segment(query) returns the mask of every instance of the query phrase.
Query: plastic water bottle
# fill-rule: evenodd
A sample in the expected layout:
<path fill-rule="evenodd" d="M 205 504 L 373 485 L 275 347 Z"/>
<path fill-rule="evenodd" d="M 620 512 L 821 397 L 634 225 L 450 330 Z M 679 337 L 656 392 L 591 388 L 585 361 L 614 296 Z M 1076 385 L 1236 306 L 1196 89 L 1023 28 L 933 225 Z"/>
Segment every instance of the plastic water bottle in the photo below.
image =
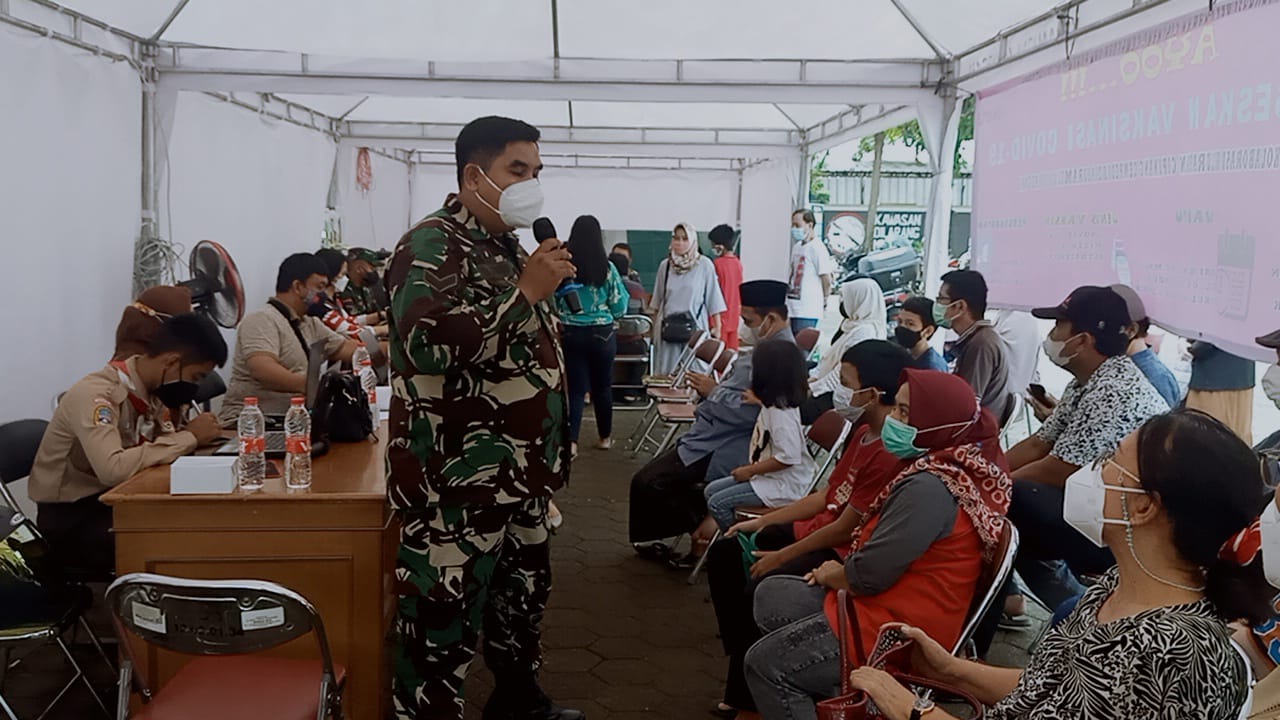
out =
<path fill-rule="evenodd" d="M 362 389 L 366 393 L 373 421 L 373 426 L 376 432 L 380 420 L 377 402 L 377 378 L 370 359 L 366 356 L 361 365 L 358 373 Z"/>
<path fill-rule="evenodd" d="M 265 474 L 265 419 L 261 411 L 256 397 L 249 397 L 244 400 L 244 405 L 238 420 L 239 451 L 238 466 L 238 484 L 241 489 L 247 491 L 257 491 L 263 486 Z"/>
<path fill-rule="evenodd" d="M 285 444 L 286 453 L 284 474 L 286 487 L 290 489 L 305 489 L 311 486 L 311 422 L 304 398 L 294 397 L 284 420 L 286 437 Z"/>
<path fill-rule="evenodd" d="M 363 364 L 371 361 L 371 356 L 364 342 L 359 340 L 357 347 L 353 354 L 352 363 L 353 373 L 359 375 L 362 371 Z"/>

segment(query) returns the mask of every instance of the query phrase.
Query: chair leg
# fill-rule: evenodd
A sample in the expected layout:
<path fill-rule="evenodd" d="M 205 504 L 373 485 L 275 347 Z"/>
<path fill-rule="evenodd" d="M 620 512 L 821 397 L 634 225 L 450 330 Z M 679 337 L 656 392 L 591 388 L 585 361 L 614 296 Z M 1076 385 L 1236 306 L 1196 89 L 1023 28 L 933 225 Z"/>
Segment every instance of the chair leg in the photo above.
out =
<path fill-rule="evenodd" d="M 658 445 L 654 453 L 654 457 L 662 455 L 668 448 L 674 439 L 678 426 L 675 424 L 671 424 L 668 429 L 662 441 Z"/>
<path fill-rule="evenodd" d="M 103 660 L 106 666 L 114 676 L 117 672 L 117 667 L 110 657 L 92 629 L 88 624 L 86 619 L 82 616 L 79 621 L 89 638 L 91 643 L 100 656 Z"/>
<path fill-rule="evenodd" d="M 707 546 L 706 550 L 698 560 L 688 577 L 687 584 L 692 585 L 696 583 L 698 576 L 706 563 L 710 548 L 713 545 L 722 537 L 722 532 L 718 527 Z"/>
<path fill-rule="evenodd" d="M 73 678 L 54 700 L 40 717 L 43 718 L 57 703 L 62 697 L 74 684 L 77 680 L 82 681 L 106 717 L 110 718 L 111 714 L 102 698 L 94 687 L 87 675 L 75 659 L 70 649 L 62 638 L 58 637 L 56 641 L 75 671 Z"/>
<path fill-rule="evenodd" d="M 641 422 L 636 428 L 640 431 L 638 436 L 631 445 L 632 459 L 636 458 L 642 451 L 660 417 L 657 410 L 657 403 L 655 402 L 652 407 L 652 411 L 647 412 Z"/>
<path fill-rule="evenodd" d="M 8 720 L 19 720 L 19 719 L 6 701 L 2 694 L 0 694 L 0 708 L 4 713 Z"/>

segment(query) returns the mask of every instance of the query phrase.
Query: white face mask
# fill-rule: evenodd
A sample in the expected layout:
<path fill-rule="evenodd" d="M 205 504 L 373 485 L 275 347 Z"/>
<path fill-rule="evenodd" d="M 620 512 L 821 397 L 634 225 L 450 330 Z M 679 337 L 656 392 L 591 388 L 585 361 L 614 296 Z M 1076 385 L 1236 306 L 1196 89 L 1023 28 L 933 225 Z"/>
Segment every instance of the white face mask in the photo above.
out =
<path fill-rule="evenodd" d="M 861 419 L 870 403 L 859 405 L 852 405 L 854 396 L 863 392 L 866 388 L 855 391 L 840 383 L 833 392 L 833 398 L 834 410 L 843 418 L 852 424 L 856 424 Z"/>
<path fill-rule="evenodd" d="M 1081 467 L 1066 480 L 1063 510 L 1064 520 L 1098 547 L 1105 545 L 1102 535 L 1104 525 L 1110 524 L 1128 527 L 1130 521 L 1105 518 L 1106 491 L 1110 490 L 1123 493 L 1146 494 L 1143 489 L 1107 485 L 1102 476 L 1102 463 L 1093 463 L 1092 465 Z"/>
<path fill-rule="evenodd" d="M 487 182 L 500 192 L 499 204 L 496 208 L 477 193 L 479 200 L 499 215 L 503 223 L 515 228 L 530 228 L 535 219 L 541 215 L 544 202 L 543 193 L 538 178 L 532 178 L 514 183 L 503 189 L 498 187 L 485 173 L 481 171 Z"/>
<path fill-rule="evenodd" d="M 340 293 L 344 291 L 347 287 L 350 279 L 346 276 L 342 276 L 334 283 L 334 287 L 336 292 Z"/>
<path fill-rule="evenodd" d="M 1266 396 L 1280 409 L 1280 364 L 1273 364 L 1268 368 L 1261 381 L 1262 388 Z M 1280 562 L 1279 558 L 1276 562 Z"/>
<path fill-rule="evenodd" d="M 739 331 L 739 339 L 741 344 L 754 347 L 770 336 L 768 335 L 762 335 L 761 332 L 764 328 L 764 324 L 769 321 L 767 316 L 758 328 L 752 328 L 746 324 L 745 320 L 740 320 Z"/>
<path fill-rule="evenodd" d="M 1259 519 L 1259 525 L 1262 539 L 1261 546 L 1264 574 L 1268 583 L 1275 587 L 1280 588 L 1280 513 L 1273 499 L 1266 506 Z"/>
<path fill-rule="evenodd" d="M 1050 336 L 1043 341 L 1042 347 L 1049 360 L 1059 367 L 1066 367 L 1078 354 L 1078 352 L 1069 356 L 1062 354 L 1065 346 L 1080 334 L 1072 336 L 1066 340 L 1062 341 L 1055 340 Z"/>

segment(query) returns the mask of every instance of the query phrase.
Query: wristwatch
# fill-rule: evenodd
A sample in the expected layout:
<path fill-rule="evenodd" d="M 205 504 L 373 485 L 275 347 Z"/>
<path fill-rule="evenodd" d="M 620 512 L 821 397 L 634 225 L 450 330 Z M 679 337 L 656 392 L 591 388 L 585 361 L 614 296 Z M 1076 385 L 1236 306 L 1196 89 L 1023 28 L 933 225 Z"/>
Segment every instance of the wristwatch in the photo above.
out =
<path fill-rule="evenodd" d="M 927 696 L 918 696 L 915 701 L 911 712 L 909 716 L 909 720 L 921 720 L 922 717 L 930 713 L 935 709 L 935 705 L 931 699 Z"/>

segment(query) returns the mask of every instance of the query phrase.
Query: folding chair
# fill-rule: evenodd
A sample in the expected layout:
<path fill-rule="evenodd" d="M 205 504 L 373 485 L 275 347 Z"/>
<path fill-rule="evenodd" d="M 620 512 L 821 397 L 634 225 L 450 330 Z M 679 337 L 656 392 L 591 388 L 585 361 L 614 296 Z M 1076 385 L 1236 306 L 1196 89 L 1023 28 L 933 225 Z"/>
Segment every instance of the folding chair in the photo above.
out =
<path fill-rule="evenodd" d="M 813 493 L 833 467 L 846 443 L 853 426 L 832 409 L 822 414 L 809 429 L 806 435 L 809 449 L 815 460 L 815 470 L 806 495 Z M 735 511 L 737 518 L 750 519 L 762 516 L 773 508 L 740 508 Z M 691 572 L 687 582 L 691 585 L 695 583 L 698 575 L 702 570 L 706 557 L 705 553 Z M 721 538 L 722 533 L 718 528 L 709 544 L 713 544 Z"/>
<path fill-rule="evenodd" d="M 1031 431 L 1030 410 L 1028 403 L 1021 393 L 1011 393 L 1012 402 L 1007 417 L 1002 424 L 1000 432 L 1000 440 L 1002 447 L 1007 451 L 1011 445 L 1009 438 L 1011 431 L 1020 418 L 1026 422 L 1027 430 L 1029 436 Z"/>
<path fill-rule="evenodd" d="M 644 396 L 646 389 L 644 378 L 652 374 L 653 352 L 651 336 L 653 324 L 652 319 L 644 315 L 627 315 L 617 320 L 617 331 L 619 350 L 614 362 L 615 378 L 612 388 L 635 395 Z M 645 404 L 636 406 L 632 405 L 615 403 L 614 407 L 615 411 L 647 411 L 652 402 L 646 400 Z M 644 370 L 637 384 L 632 368 L 643 366 Z M 624 346 L 639 346 L 643 345 L 643 351 L 623 352 Z M 618 382 L 620 376 L 624 381 Z"/>
<path fill-rule="evenodd" d="M 341 719 L 346 669 L 333 662 L 320 615 L 304 597 L 278 584 L 255 580 L 193 580 L 137 572 L 119 578 L 108 589 L 107 598 L 126 658 L 120 673 L 116 720 L 128 719 L 130 694 L 136 689 L 145 705 L 133 718 L 140 720 L 226 718 L 249 720 Z M 161 649 L 198 657 L 187 662 L 164 687 L 154 691 L 134 672 L 135 660 L 130 635 Z M 274 648 L 308 634 L 315 634 L 319 648 L 319 660 L 279 658 L 253 654 Z"/>
<path fill-rule="evenodd" d="M 796 344 L 803 352 L 807 356 L 811 353 L 816 346 L 820 337 L 820 331 L 816 328 L 806 328 L 795 334 Z"/>
<path fill-rule="evenodd" d="M 115 667 L 84 619 L 84 614 L 92 604 L 92 592 L 86 587 L 65 582 L 59 568 L 54 565 L 48 545 L 32 521 L 23 515 L 7 484 L 28 475 L 47 422 L 40 420 L 22 420 L 0 426 L 0 446 L 5 450 L 0 462 L 0 530 L 3 540 L 0 544 L 0 602 L 5 620 L 0 625 L 0 680 L 9 666 L 9 654 L 14 648 L 35 643 L 52 643 L 57 645 L 73 669 L 73 674 L 38 717 L 45 718 L 77 683 L 82 683 L 105 715 L 110 716 L 106 704 L 75 658 L 64 636 L 76 628 L 85 629 L 92 644 L 113 673 Z M 11 720 L 18 719 L 0 691 L 0 710 Z"/>
<path fill-rule="evenodd" d="M 672 371 L 664 375 L 650 375 L 645 377 L 643 381 L 646 387 L 671 387 L 679 382 L 693 361 L 696 350 L 707 335 L 707 331 L 699 329 L 695 331 L 677 359 Z"/>
<path fill-rule="evenodd" d="M 682 374 L 681 384 L 670 388 L 651 387 L 646 391 L 653 404 L 651 411 L 646 414 L 629 440 L 632 458 L 637 458 L 647 445 L 654 444 L 657 448 L 655 455 L 661 454 L 664 442 L 656 442 L 652 434 L 662 419 L 662 413 L 658 410 L 662 404 L 694 403 L 699 399 L 696 392 L 683 386 L 686 373 Z M 690 362 L 699 361 L 714 367 L 716 363 L 724 352 L 725 346 L 723 342 L 715 339 L 707 339 L 699 345 Z"/>
<path fill-rule="evenodd" d="M 1013 566 L 1019 543 L 1019 534 L 1012 522 L 1006 518 L 1003 524 L 1000 540 L 992 561 L 984 566 L 979 577 L 974 598 L 961 634 L 952 650 L 953 654 L 959 656 L 963 650 L 969 657 L 976 657 L 977 653 L 973 643 L 973 637 L 983 619 L 1001 597 L 1001 591 L 1013 570 Z"/>

